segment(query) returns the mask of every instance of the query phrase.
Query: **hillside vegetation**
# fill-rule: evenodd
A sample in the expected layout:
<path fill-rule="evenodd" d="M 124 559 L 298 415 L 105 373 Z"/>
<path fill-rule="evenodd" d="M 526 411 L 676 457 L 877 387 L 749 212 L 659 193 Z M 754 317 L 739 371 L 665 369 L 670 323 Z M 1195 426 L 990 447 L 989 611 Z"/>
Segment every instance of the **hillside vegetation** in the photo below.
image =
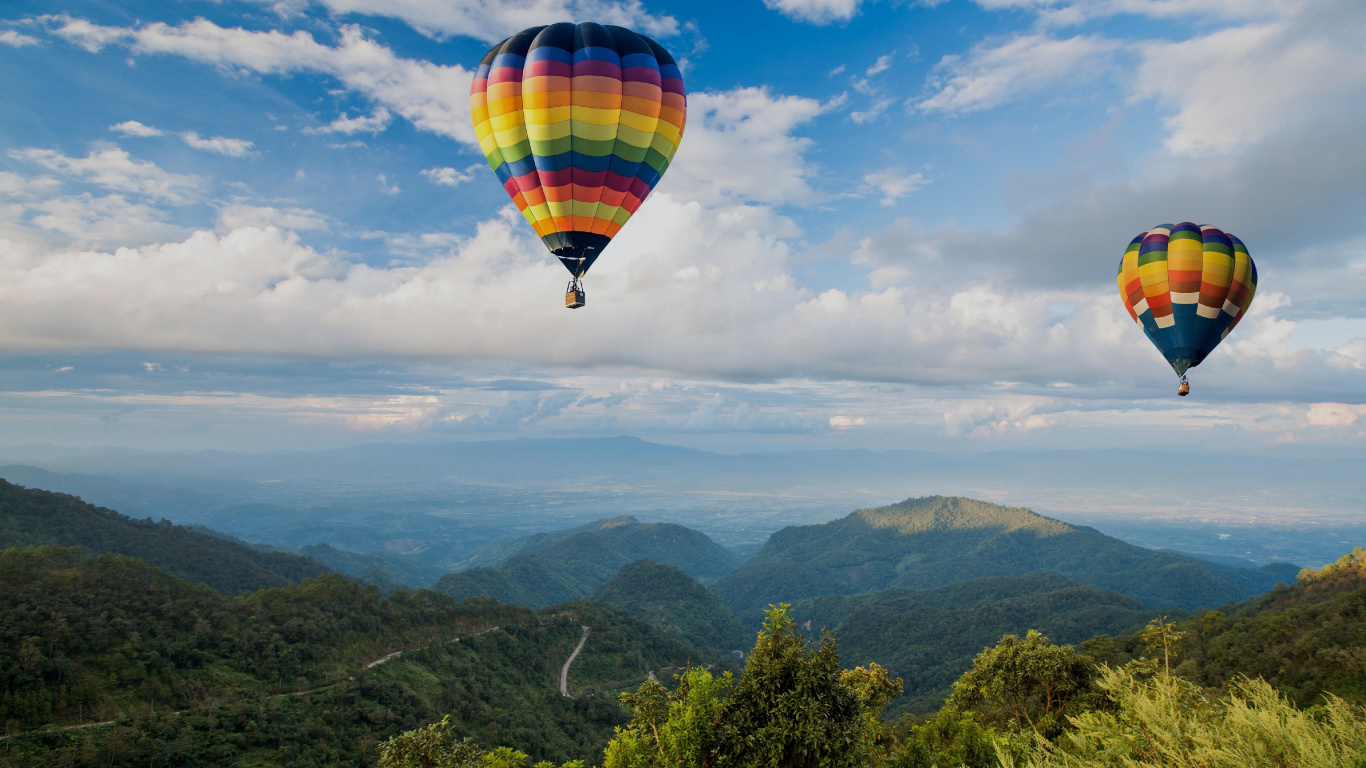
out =
<path fill-rule="evenodd" d="M 0 548 L 42 546 L 74 546 L 93 554 L 112 553 L 134 557 L 192 582 L 202 582 L 227 595 L 270 587 L 278 587 L 329 572 L 327 567 L 313 560 L 287 553 L 257 551 L 247 545 L 170 523 L 133 519 L 108 509 L 96 507 L 69 495 L 29 489 L 0 480 Z"/>
<path fill-rule="evenodd" d="M 1185 634 L 1179 645 L 1182 659 L 1174 672 L 1204 686 L 1219 689 L 1242 676 L 1265 678 L 1303 707 L 1321 702 L 1325 693 L 1366 704 L 1366 550 L 1358 549 L 1318 571 L 1305 569 L 1295 585 L 1284 586 L 1223 611 L 1210 611 L 1177 625 Z M 1095 658 L 1114 663 L 1124 663 L 1143 653 L 1142 636 L 1132 634 L 1118 637 L 1099 637 L 1082 645 Z"/>
<path fill-rule="evenodd" d="M 384 552 L 355 552 L 335 547 L 328 544 L 320 544 L 302 547 L 298 553 L 324 565 L 333 570 L 358 579 L 365 583 L 376 583 L 382 590 L 386 588 L 379 582 L 385 579 L 411 589 L 416 589 L 429 586 L 438 580 L 447 572 L 443 569 L 426 564 L 412 558 L 395 555 Z"/>
<path fill-rule="evenodd" d="M 642 618 L 654 626 L 675 631 L 696 649 L 708 651 L 745 650 L 752 642 L 752 634 L 745 629 L 718 598 L 679 569 L 644 559 L 625 565 L 613 579 L 600 587 L 592 595 L 592 600 L 613 605 Z"/>
<path fill-rule="evenodd" d="M 754 625 L 766 605 L 825 595 L 855 594 L 888 588 L 925 589 L 978 578 L 1055 571 L 1090 586 L 1116 591 L 1151 607 L 1193 608 L 1218 606 L 1264 592 L 1277 582 L 1293 580 L 1298 568 L 1277 564 L 1255 569 L 1242 569 L 1205 562 L 1175 553 L 1156 552 L 1127 544 L 1090 528 L 1073 526 L 1018 508 L 1005 507 L 969 499 L 937 496 L 910 500 L 892 506 L 857 511 L 844 518 L 820 525 L 789 527 L 776 532 L 752 559 L 709 586 L 744 622 Z"/>
<path fill-rule="evenodd" d="M 488 564 L 444 576 L 432 588 L 459 599 L 482 594 L 502 601 L 536 608 L 585 597 L 612 578 L 622 566 L 643 558 L 676 567 L 697 579 L 714 579 L 732 570 L 739 558 L 700 532 L 678 525 L 663 523 L 642 523 L 630 516 L 598 521 L 566 531 L 541 534 L 486 547 L 469 562 Z"/>
<path fill-rule="evenodd" d="M 904 697 L 891 704 L 891 711 L 932 712 L 942 704 L 953 681 L 970 668 L 974 656 L 1006 634 L 1020 634 L 1034 628 L 1061 642 L 1076 643 L 1100 633 L 1117 633 L 1141 626 L 1154 616 L 1154 611 L 1116 592 L 1084 586 L 1060 574 L 1046 573 L 975 580 L 928 590 L 887 589 L 863 595 L 822 597 L 801 601 L 791 608 L 796 621 L 811 632 L 829 628 L 840 640 L 841 654 L 849 666 L 877 662 L 904 681 Z"/>
<path fill-rule="evenodd" d="M 107 765 L 373 766 L 378 741 L 447 713 L 455 713 L 464 732 L 492 742 L 512 745 L 539 759 L 593 758 L 624 716 L 614 692 L 634 687 L 653 670 L 679 667 L 698 654 L 673 636 L 611 606 L 584 601 L 538 613 L 480 598 L 458 604 L 440 593 L 399 591 L 389 598 L 336 574 L 229 598 L 123 556 L 82 557 L 76 549 L 46 547 L 0 551 L 0 720 L 7 734 L 0 762 L 5 768 L 89 764 L 91 754 Z M 558 692 L 559 669 L 581 636 L 581 622 L 594 629 L 570 674 L 574 700 Z M 98 723 L 98 727 L 52 731 L 43 726 Z"/>

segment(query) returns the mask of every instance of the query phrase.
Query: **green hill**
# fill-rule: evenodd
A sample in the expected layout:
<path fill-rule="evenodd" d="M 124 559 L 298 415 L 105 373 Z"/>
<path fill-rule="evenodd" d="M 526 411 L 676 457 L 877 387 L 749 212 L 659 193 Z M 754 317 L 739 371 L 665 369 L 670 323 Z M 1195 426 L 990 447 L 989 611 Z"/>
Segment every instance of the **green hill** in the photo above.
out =
<path fill-rule="evenodd" d="M 489 563 L 443 577 L 431 587 L 459 599 L 482 594 L 502 601 L 536 608 L 585 597 L 612 578 L 624 565 L 643 558 L 675 567 L 698 579 L 713 579 L 730 571 L 739 561 L 735 555 L 700 532 L 679 525 L 663 523 L 642 523 L 630 516 L 598 521 L 571 530 L 537 535 L 484 548 L 470 563 Z"/>
<path fill-rule="evenodd" d="M 410 558 L 383 552 L 355 552 L 334 547 L 327 543 L 301 547 L 299 554 L 312 559 L 336 571 L 359 579 L 365 584 L 381 577 L 375 571 L 380 571 L 391 581 L 410 589 L 417 589 L 431 585 L 445 574 L 446 570 Z"/>
<path fill-rule="evenodd" d="M 29 489 L 0 480 L 0 548 L 39 546 L 76 546 L 91 554 L 112 553 L 134 557 L 190 581 L 204 583 L 225 594 L 282 586 L 329 572 L 327 567 L 313 560 L 288 553 L 260 552 L 247 545 L 170 523 L 130 518 L 108 509 L 100 508 L 68 495 Z"/>
<path fill-rule="evenodd" d="M 1294 585 L 1279 587 L 1262 596 L 1182 622 L 1177 629 L 1186 632 L 1175 673 L 1211 688 L 1220 688 L 1240 676 L 1265 678 L 1302 707 L 1322 703 L 1322 694 L 1329 693 L 1359 703 L 1366 703 L 1366 550 L 1359 549 L 1319 571 L 1305 570 Z M 1116 637 L 1099 637 L 1085 643 L 1082 648 L 1102 661 L 1119 664 L 1144 653 L 1138 635 Z"/>
<path fill-rule="evenodd" d="M 1256 569 L 1243 569 L 1206 562 L 1182 555 L 1143 549 L 1104 535 L 1091 528 L 1074 526 L 1019 508 L 1005 507 L 969 499 L 935 497 L 908 500 L 888 507 L 860 510 L 831 523 L 786 528 L 775 533 L 756 555 L 739 568 L 709 586 L 743 621 L 756 624 L 761 610 L 769 604 L 826 595 L 855 594 L 893 587 L 926 589 L 978 578 L 1055 571 L 1088 585 L 1125 594 L 1148 606 L 1192 609 L 1201 606 L 1216 606 L 1262 593 L 1278 582 L 1293 579 L 1296 567 L 1277 563 Z"/>
<path fill-rule="evenodd" d="M 1155 616 L 1154 611 L 1119 593 L 1085 586 L 1057 573 L 1044 573 L 973 580 L 927 590 L 888 589 L 860 595 L 821 597 L 800 601 L 791 608 L 795 621 L 812 633 L 829 628 L 839 639 L 842 658 L 847 667 L 876 662 L 904 680 L 904 697 L 892 705 L 892 711 L 930 712 L 940 707 L 954 680 L 971 667 L 974 656 L 1005 634 L 1023 635 L 1030 629 L 1038 629 L 1059 643 L 1076 643 L 1101 633 L 1123 632 L 1141 625 Z"/>
<path fill-rule="evenodd" d="M 644 559 L 625 565 L 613 579 L 597 589 L 591 597 L 595 601 L 610 604 L 642 618 L 653 625 L 675 631 L 697 649 L 727 651 L 748 649 L 753 643 L 753 633 L 746 631 L 719 599 L 678 568 Z"/>
<path fill-rule="evenodd" d="M 0 550 L 0 723 L 6 723 L 0 768 L 93 764 L 93 754 L 101 765 L 374 766 L 378 741 L 450 713 L 461 734 L 515 747 L 540 760 L 597 759 L 614 726 L 626 722 L 615 693 L 636 687 L 651 671 L 681 666 L 698 654 L 675 638 L 612 606 L 582 601 L 538 613 L 481 598 L 460 603 L 427 590 L 386 597 L 337 573 L 231 598 L 123 556 L 82 557 L 74 547 Z M 581 623 L 592 627 L 589 639 L 570 671 L 573 700 L 558 692 L 559 670 L 581 636 Z M 94 725 L 63 730 L 52 726 Z"/>

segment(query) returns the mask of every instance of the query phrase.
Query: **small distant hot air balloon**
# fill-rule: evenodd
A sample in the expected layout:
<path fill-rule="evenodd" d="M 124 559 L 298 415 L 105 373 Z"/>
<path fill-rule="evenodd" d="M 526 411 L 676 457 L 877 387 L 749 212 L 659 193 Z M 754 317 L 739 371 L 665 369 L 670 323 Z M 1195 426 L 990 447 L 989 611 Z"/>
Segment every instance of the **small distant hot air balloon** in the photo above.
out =
<path fill-rule="evenodd" d="M 659 181 L 675 154 L 685 125 L 686 101 L 680 70 L 672 56 L 654 40 L 618 26 L 560 23 L 523 30 L 493 47 L 484 55 L 471 86 L 471 113 L 477 137 L 493 171 L 524 217 L 572 276 L 566 291 L 566 307 L 584 306 L 582 277 Z"/>
<path fill-rule="evenodd" d="M 1257 281 L 1256 267 L 1241 239 L 1214 227 L 1183 222 L 1175 225 L 1165 224 L 1142 233 L 1132 239 L 1119 265 L 1118 284 L 1120 296 L 1131 317 L 1138 322 L 1181 379 L 1178 394 L 1184 396 L 1189 393 L 1188 369 L 1199 365 L 1242 319 L 1254 297 Z"/>

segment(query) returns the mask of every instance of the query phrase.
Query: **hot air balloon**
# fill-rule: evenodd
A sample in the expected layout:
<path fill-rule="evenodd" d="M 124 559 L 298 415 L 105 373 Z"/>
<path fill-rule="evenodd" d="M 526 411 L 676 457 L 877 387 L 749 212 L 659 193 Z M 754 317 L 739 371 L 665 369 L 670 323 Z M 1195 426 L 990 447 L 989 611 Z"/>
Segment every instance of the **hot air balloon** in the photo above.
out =
<path fill-rule="evenodd" d="M 585 304 L 581 279 L 659 181 L 675 154 L 685 125 L 686 101 L 680 70 L 672 56 L 655 41 L 619 26 L 560 23 L 523 30 L 494 46 L 484 55 L 471 86 L 471 112 L 476 134 L 491 168 L 527 221 L 572 276 L 566 291 L 566 307 L 575 308 Z"/>
<path fill-rule="evenodd" d="M 1201 363 L 1242 319 L 1256 294 L 1257 270 L 1242 240 L 1217 228 L 1184 222 L 1175 225 L 1165 224 L 1137 235 L 1129 244 L 1119 265 L 1118 284 L 1120 296 L 1131 317 L 1140 325 L 1180 378 L 1179 395 L 1184 396 L 1190 392 L 1186 372 Z"/>

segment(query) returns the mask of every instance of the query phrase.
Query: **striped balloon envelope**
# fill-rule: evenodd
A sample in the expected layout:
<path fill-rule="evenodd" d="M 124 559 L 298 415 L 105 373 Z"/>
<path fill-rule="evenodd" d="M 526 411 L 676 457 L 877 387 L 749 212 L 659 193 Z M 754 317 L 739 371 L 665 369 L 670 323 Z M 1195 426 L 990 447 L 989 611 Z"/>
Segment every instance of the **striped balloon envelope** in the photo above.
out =
<path fill-rule="evenodd" d="M 1242 240 L 1217 228 L 1184 222 L 1174 225 L 1163 225 L 1139 234 L 1130 242 L 1119 265 L 1118 286 L 1123 305 L 1183 380 L 1188 369 L 1199 365 L 1242 319 L 1253 299 L 1257 284 L 1257 269 Z"/>
<path fill-rule="evenodd" d="M 471 86 L 471 117 L 483 152 L 505 190 L 550 251 L 559 258 L 577 282 L 641 205 L 669 167 L 683 134 L 687 103 L 680 70 L 672 56 L 655 41 L 624 28 L 610 25 L 561 23 L 526 29 L 493 46 L 482 59 Z"/>

